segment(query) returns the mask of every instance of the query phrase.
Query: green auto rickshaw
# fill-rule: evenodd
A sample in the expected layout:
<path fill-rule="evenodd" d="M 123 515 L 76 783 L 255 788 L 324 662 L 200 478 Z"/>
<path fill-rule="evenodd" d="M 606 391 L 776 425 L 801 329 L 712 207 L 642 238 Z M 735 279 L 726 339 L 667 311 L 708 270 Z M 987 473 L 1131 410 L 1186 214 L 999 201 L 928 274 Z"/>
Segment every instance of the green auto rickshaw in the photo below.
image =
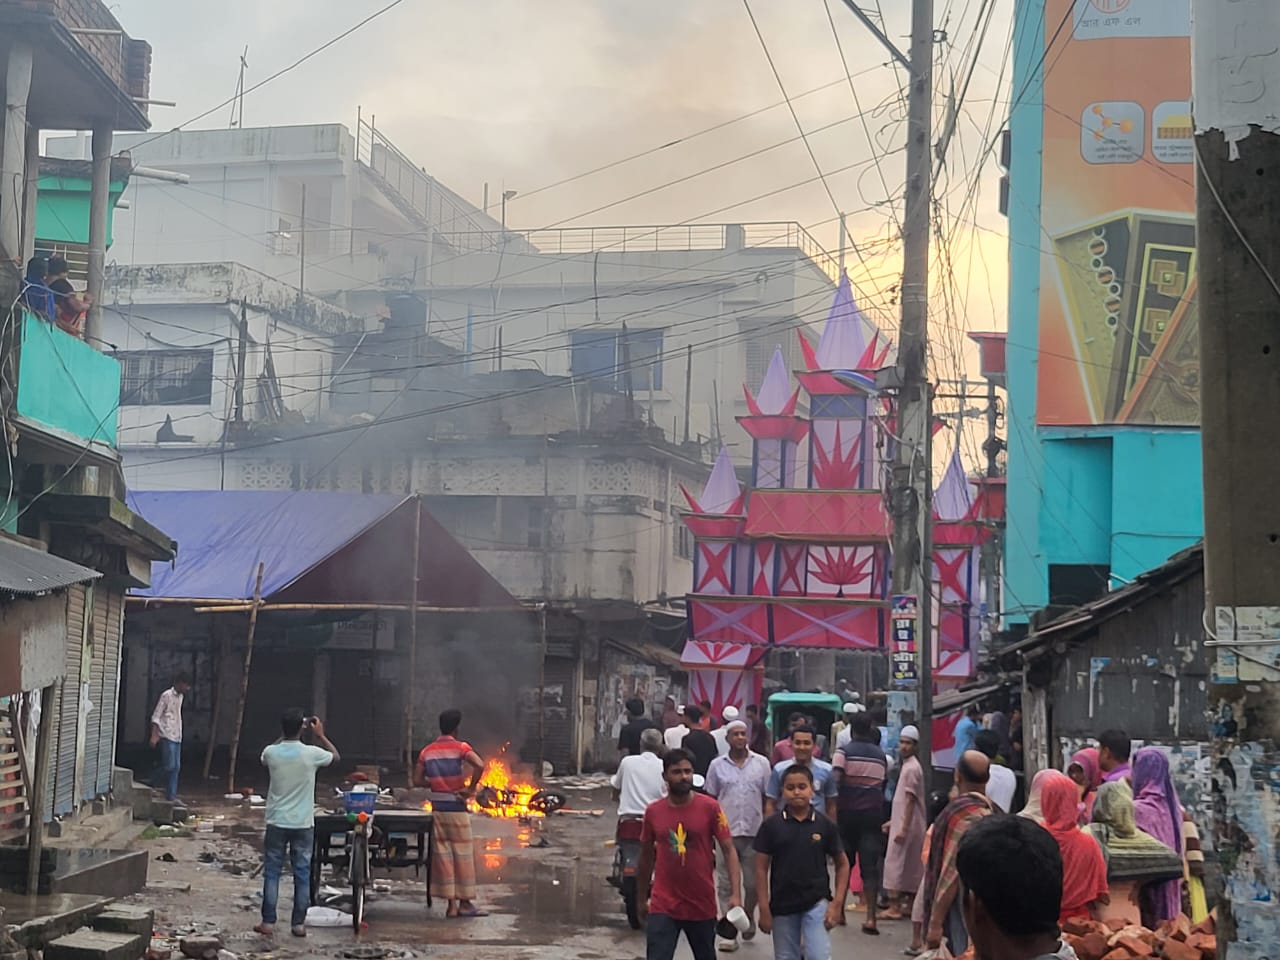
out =
<path fill-rule="evenodd" d="M 764 719 L 773 741 L 787 736 L 789 718 L 797 713 L 813 718 L 820 744 L 826 745 L 821 754 L 829 761 L 836 745 L 827 743 L 831 729 L 836 721 L 842 719 L 844 702 L 840 696 L 834 694 L 781 691 L 768 696 L 764 711 Z"/>

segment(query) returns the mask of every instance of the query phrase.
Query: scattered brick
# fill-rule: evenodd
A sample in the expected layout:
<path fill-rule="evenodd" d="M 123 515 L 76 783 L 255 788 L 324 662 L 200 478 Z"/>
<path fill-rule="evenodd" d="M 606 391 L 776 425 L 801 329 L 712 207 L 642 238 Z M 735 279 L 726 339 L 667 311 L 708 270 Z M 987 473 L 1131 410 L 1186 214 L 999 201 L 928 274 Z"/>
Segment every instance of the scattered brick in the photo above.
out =
<path fill-rule="evenodd" d="M 1162 952 L 1164 960 L 1202 960 L 1202 955 L 1199 950 L 1177 939 L 1170 939 L 1163 945 Z"/>
<path fill-rule="evenodd" d="M 1075 950 L 1080 960 L 1101 960 L 1108 951 L 1107 937 L 1103 933 L 1096 931 L 1092 931 L 1078 938 Z"/>

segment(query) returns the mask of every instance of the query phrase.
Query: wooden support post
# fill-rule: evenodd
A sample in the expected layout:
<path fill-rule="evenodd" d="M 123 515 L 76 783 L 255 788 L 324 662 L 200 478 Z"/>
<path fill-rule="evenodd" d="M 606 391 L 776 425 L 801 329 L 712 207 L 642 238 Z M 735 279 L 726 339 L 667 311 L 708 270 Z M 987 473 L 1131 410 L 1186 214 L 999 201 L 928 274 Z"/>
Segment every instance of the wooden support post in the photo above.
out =
<path fill-rule="evenodd" d="M 56 684 L 50 684 L 41 691 L 41 711 L 36 742 L 36 758 L 32 792 L 29 796 L 27 893 L 33 896 L 38 893 L 40 869 L 43 845 L 43 814 L 48 791 L 49 771 L 52 747 Z"/>
<path fill-rule="evenodd" d="M 261 561 L 258 565 L 252 604 L 250 611 L 247 638 L 238 703 L 230 749 L 227 793 L 235 793 L 235 778 L 239 744 L 242 728 L 247 696 L 257 620 L 260 606 L 264 565 Z"/>
<path fill-rule="evenodd" d="M 418 639 L 417 630 L 420 557 L 421 511 L 421 497 L 416 495 L 415 523 L 413 534 L 413 557 L 412 596 L 410 600 L 409 611 L 410 617 L 408 682 L 402 686 L 405 690 L 405 757 L 408 786 L 413 787 L 414 759 L 414 692 L 416 688 L 417 653 Z"/>
<path fill-rule="evenodd" d="M 221 635 L 221 640 L 215 674 L 210 732 L 204 760 L 202 776 L 206 781 L 210 777 L 212 761 L 217 741 L 221 710 L 221 692 L 224 686 L 230 657 L 230 633 L 220 621 L 211 621 L 211 627 Z"/>

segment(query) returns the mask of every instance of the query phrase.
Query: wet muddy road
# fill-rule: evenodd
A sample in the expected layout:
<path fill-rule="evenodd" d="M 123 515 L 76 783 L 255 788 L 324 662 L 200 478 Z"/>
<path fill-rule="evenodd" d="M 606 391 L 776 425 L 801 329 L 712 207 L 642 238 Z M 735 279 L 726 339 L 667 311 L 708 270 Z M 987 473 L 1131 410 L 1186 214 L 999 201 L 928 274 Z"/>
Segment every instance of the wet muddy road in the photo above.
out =
<path fill-rule="evenodd" d="M 142 841 L 150 851 L 149 888 L 130 900 L 155 909 L 158 936 L 216 932 L 224 938 L 228 950 L 244 960 L 300 960 L 316 956 L 355 960 L 395 960 L 405 956 L 481 960 L 640 960 L 645 954 L 643 934 L 629 930 L 618 893 L 606 881 L 612 859 L 613 804 L 597 795 L 576 806 L 606 811 L 602 817 L 557 815 L 532 826 L 477 816 L 475 822 L 480 908 L 490 916 L 463 920 L 446 920 L 443 902 L 427 909 L 424 878 L 415 878 L 412 870 L 374 873 L 377 892 L 367 905 L 368 929 L 357 938 L 349 926 L 310 929 L 306 940 L 294 939 L 282 925 L 272 941 L 250 932 L 259 919 L 261 812 L 212 805 L 196 811 L 199 818 L 191 835 Z M 851 926 L 835 931 L 834 957 L 897 958 L 910 939 L 904 924 L 883 924 L 883 935 L 873 938 L 861 934 L 851 911 Z M 769 937 L 760 936 L 731 956 L 760 960 L 773 957 Z M 292 884 L 287 878 L 281 884 L 280 905 L 286 919 Z"/>

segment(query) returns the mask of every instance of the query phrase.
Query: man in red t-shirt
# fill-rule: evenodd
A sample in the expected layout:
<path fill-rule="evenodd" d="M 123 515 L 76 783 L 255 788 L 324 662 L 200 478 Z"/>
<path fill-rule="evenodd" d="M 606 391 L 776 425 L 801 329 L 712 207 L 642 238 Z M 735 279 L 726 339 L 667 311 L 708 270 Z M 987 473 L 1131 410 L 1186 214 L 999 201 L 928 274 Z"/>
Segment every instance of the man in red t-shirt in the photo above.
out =
<path fill-rule="evenodd" d="M 672 960 L 681 931 L 685 934 L 695 960 L 714 960 L 717 915 L 714 845 L 718 844 L 728 867 L 731 892 L 725 911 L 741 905 L 741 869 L 727 819 L 715 799 L 693 791 L 693 758 L 686 750 L 673 749 L 664 756 L 663 763 L 668 796 L 649 805 L 644 816 L 641 853 L 637 873 L 639 914 L 646 920 L 647 960 Z"/>

